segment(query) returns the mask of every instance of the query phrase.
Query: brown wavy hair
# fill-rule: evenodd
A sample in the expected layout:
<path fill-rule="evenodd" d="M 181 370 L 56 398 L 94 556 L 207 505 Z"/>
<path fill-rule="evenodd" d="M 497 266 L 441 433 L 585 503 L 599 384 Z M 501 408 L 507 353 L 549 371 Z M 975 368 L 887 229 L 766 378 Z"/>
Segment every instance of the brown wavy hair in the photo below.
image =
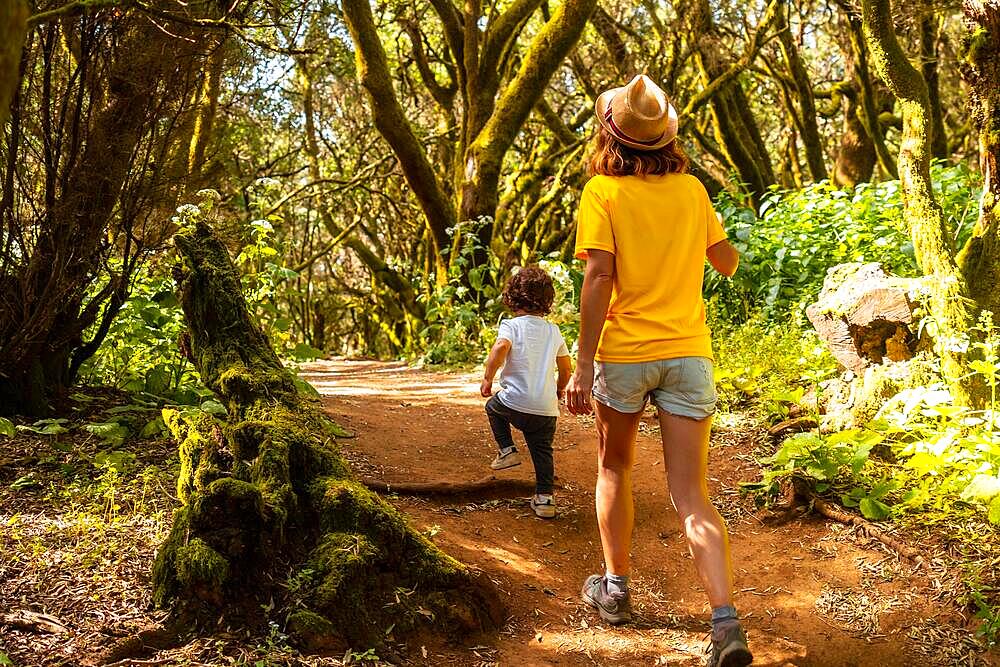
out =
<path fill-rule="evenodd" d="M 553 283 L 549 275 L 543 270 L 536 266 L 530 266 L 521 269 L 510 278 L 506 285 L 502 296 L 503 302 L 511 311 L 543 315 L 548 314 L 551 309 L 555 294 Z"/>
<path fill-rule="evenodd" d="M 594 152 L 590 160 L 588 170 L 589 175 L 623 176 L 634 175 L 659 175 L 671 173 L 687 173 L 689 160 L 676 139 L 661 148 L 653 150 L 638 150 L 622 144 L 605 128 L 601 126 L 596 138 Z"/>

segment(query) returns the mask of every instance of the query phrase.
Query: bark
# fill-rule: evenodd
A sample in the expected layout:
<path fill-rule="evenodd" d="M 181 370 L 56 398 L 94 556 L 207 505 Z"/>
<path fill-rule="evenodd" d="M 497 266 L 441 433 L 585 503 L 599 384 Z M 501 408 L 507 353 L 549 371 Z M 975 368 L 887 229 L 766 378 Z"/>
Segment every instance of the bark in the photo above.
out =
<path fill-rule="evenodd" d="M 924 13 L 920 21 L 921 72 L 928 87 L 929 99 L 931 111 L 932 137 L 932 156 L 941 159 L 946 159 L 949 155 L 947 137 L 944 124 L 940 92 L 938 68 L 938 31 L 939 21 L 934 12 L 934 5 L 928 1 L 923 9 Z"/>
<path fill-rule="evenodd" d="M 1000 317 L 1000 292 L 996 289 L 1000 282 L 1000 164 L 1000 5 L 984 0 L 966 0 L 964 7 L 967 33 L 963 47 L 961 70 L 970 92 L 968 102 L 971 121 L 978 133 L 979 161 L 984 181 L 978 220 L 971 237 L 959 255 L 959 262 L 971 295 L 981 307 Z"/>
<path fill-rule="evenodd" d="M 964 278 L 954 257 L 954 242 L 942 211 L 935 198 L 929 171 L 931 134 L 930 104 L 927 87 L 920 73 L 911 63 L 899 45 L 893 26 L 889 0 L 862 0 L 863 28 L 875 69 L 899 102 L 904 122 L 899 155 L 899 168 L 905 215 L 909 226 L 916 259 L 924 275 L 930 277 L 928 306 L 934 325 L 932 332 L 942 364 L 942 373 L 949 384 L 956 403 L 977 405 L 981 398 L 981 384 L 975 375 L 967 372 L 968 337 L 975 322 L 975 305 L 970 298 Z"/>
<path fill-rule="evenodd" d="M 812 84 L 798 48 L 792 36 L 787 18 L 785 3 L 781 1 L 776 18 L 776 25 L 782 53 L 795 85 L 796 97 L 799 104 L 799 115 L 801 138 L 805 151 L 807 165 L 814 182 L 827 178 L 827 173 L 822 142 L 819 131 Z"/>
<path fill-rule="evenodd" d="M 840 96 L 843 110 L 843 125 L 839 148 L 834 169 L 833 180 L 836 185 L 851 187 L 871 179 L 877 159 L 874 144 L 859 116 L 860 112 L 858 101 L 859 91 L 855 82 L 839 83 L 836 94 Z"/>
<path fill-rule="evenodd" d="M 870 42 L 866 43 L 862 19 L 851 5 L 845 2 L 839 2 L 847 17 L 854 72 L 854 77 L 858 84 L 860 112 L 859 117 L 866 132 L 872 141 L 878 162 L 885 174 L 894 179 L 899 177 L 897 165 L 886 143 L 884 133 L 878 119 L 879 113 L 879 106 L 875 89 L 872 82 L 869 67 L 869 56 Z"/>
<path fill-rule="evenodd" d="M 290 603 L 287 631 L 307 647 L 329 646 L 337 639 L 362 648 L 380 644 L 390 624 L 397 634 L 424 627 L 430 617 L 435 628 L 457 635 L 494 629 L 505 619 L 499 594 L 488 577 L 453 560 L 405 523 L 403 516 L 355 478 L 336 447 L 339 428 L 296 389 L 292 376 L 281 364 L 265 334 L 250 315 L 240 287 L 240 278 L 225 248 L 204 222 L 174 237 L 184 264 L 175 275 L 189 333 L 188 352 L 203 381 L 229 409 L 227 423 L 167 411 L 166 420 L 180 446 L 181 469 L 177 492 L 183 506 L 175 512 L 172 530 L 158 552 L 153 571 L 155 604 L 170 609 L 178 624 L 214 627 L 220 622 L 263 623 L 262 605 Z M 284 597 L 282 583 L 289 574 L 300 585 L 296 595 L 304 607 Z"/>
<path fill-rule="evenodd" d="M 744 90 L 735 75 L 726 53 L 725 42 L 712 17 L 712 11 L 707 0 L 698 0 L 694 8 L 693 28 L 699 36 L 696 46 L 696 59 L 703 86 L 715 88 L 709 101 L 717 142 L 726 154 L 728 163 L 735 168 L 742 182 L 746 184 L 758 204 L 760 198 L 775 181 L 770 156 L 764 143 Z M 754 40 L 756 45 L 776 14 L 777 2 L 772 2 L 765 13 Z"/>
<path fill-rule="evenodd" d="M 880 265 L 848 263 L 831 268 L 828 272 L 818 300 L 807 308 L 806 313 L 821 339 L 841 364 L 860 376 L 871 363 L 880 364 L 886 361 L 903 361 L 912 357 L 916 350 L 916 339 L 912 332 L 916 305 L 910 301 L 908 293 L 913 286 L 908 281 L 887 275 Z"/>
<path fill-rule="evenodd" d="M 223 36 L 218 41 L 208 60 L 198 104 L 188 152 L 188 174 L 187 191 L 193 191 L 199 188 L 201 184 L 207 147 L 213 131 L 221 88 L 222 75 L 226 60 L 227 42 Z"/>
<path fill-rule="evenodd" d="M 446 230 L 460 222 L 488 218 L 488 222 L 480 227 L 476 262 L 485 261 L 485 252 L 492 238 L 499 199 L 499 181 L 503 160 L 531 111 L 538 105 L 549 80 L 580 36 L 596 4 L 596 0 L 565 0 L 542 27 L 521 56 L 516 74 L 502 87 L 504 74 L 513 67 L 516 41 L 529 17 L 542 4 L 541 0 L 515 0 L 481 30 L 482 4 L 473 0 L 466 3 L 462 14 L 449 0 L 432 0 L 431 4 L 439 17 L 455 68 L 462 101 L 461 132 L 453 164 L 445 166 L 445 175 L 453 185 L 456 199 L 452 202 L 405 117 L 393 88 L 385 54 L 376 30 L 369 2 L 350 0 L 343 4 L 345 18 L 355 46 L 359 75 L 372 103 L 377 128 L 392 148 L 434 234 L 439 252 L 451 243 Z M 450 257 L 458 256 L 458 236 Z"/>
<path fill-rule="evenodd" d="M 611 58 L 611 62 L 619 76 L 624 81 L 630 80 L 637 72 L 634 59 L 621 35 L 613 18 L 603 7 L 598 6 L 591 19 L 591 23 L 600 37 Z"/>
<path fill-rule="evenodd" d="M 459 212 L 462 220 L 475 220 L 482 216 L 494 217 L 498 201 L 499 181 L 503 160 L 532 109 L 541 97 L 551 77 L 576 43 L 596 5 L 596 0 L 564 0 L 535 37 L 524 54 L 521 65 L 515 77 L 504 89 L 486 123 L 465 151 L 464 169 L 461 173 L 460 202 Z M 493 236 L 491 227 L 481 238 L 489 239 Z"/>
<path fill-rule="evenodd" d="M 0 4 L 0 129 L 5 126 L 8 118 L 10 105 L 13 94 L 20 81 L 19 71 L 22 48 L 27 30 L 28 8 L 26 3 L 21 0 L 8 0 Z"/>

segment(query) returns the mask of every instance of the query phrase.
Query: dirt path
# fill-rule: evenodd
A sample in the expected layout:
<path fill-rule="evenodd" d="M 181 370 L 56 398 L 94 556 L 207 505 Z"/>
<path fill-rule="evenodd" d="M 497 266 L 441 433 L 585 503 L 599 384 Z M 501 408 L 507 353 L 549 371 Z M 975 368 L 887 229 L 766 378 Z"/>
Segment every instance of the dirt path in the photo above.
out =
<path fill-rule="evenodd" d="M 510 597 L 512 617 L 499 636 L 474 648 L 429 643 L 412 647 L 413 664 L 499 665 L 700 665 L 707 633 L 707 608 L 677 519 L 668 501 L 658 432 L 643 426 L 635 475 L 634 602 L 639 620 L 632 626 L 619 630 L 603 624 L 577 600 L 579 588 L 586 575 L 599 571 L 602 562 L 593 504 L 596 437 L 591 419 L 562 416 L 555 445 L 559 517 L 550 523 L 533 517 L 524 499 L 423 500 L 398 496 L 391 501 L 449 553 L 486 571 Z M 755 516 L 752 502 L 739 496 L 737 484 L 760 476 L 752 454 L 758 434 L 749 429 L 720 428 L 713 436 L 710 489 L 729 524 L 736 569 L 736 604 L 743 614 L 758 665 L 880 665 L 974 664 L 955 643 L 939 639 L 915 645 L 906 638 L 911 629 L 928 623 L 935 628 L 962 625 L 962 618 L 950 608 L 932 602 L 933 591 L 922 577 L 913 575 L 913 566 L 867 544 L 842 527 L 811 519 L 768 527 Z M 330 360 L 305 367 L 306 377 L 322 393 L 329 413 L 360 436 L 345 443 L 345 452 L 360 473 L 392 481 L 471 481 L 487 475 L 493 450 L 475 375 L 428 373 L 396 364 Z M 532 479 L 530 462 L 501 474 Z"/>

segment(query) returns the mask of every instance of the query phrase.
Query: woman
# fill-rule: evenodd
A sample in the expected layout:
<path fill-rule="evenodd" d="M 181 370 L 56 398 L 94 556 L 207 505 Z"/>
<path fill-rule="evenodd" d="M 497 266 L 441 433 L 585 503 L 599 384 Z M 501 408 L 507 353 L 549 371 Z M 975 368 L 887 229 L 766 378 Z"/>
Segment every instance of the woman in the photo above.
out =
<path fill-rule="evenodd" d="M 608 623 L 623 623 L 632 619 L 628 587 L 633 510 L 631 475 L 638 422 L 649 397 L 658 409 L 671 500 L 681 518 L 698 573 L 712 606 L 713 633 L 709 666 L 748 666 L 752 659 L 732 601 L 732 578 L 726 526 L 708 497 L 706 474 L 710 428 L 716 400 L 712 369 L 711 339 L 701 295 L 705 257 L 720 272 L 731 277 L 738 266 L 738 254 L 728 241 L 705 189 L 697 179 L 686 174 L 687 161 L 676 141 L 677 117 L 664 92 L 643 74 L 625 86 L 604 92 L 595 103 L 600 126 L 596 152 L 590 163 L 591 178 L 581 195 L 575 255 L 587 262 L 581 297 L 581 322 L 577 366 L 567 391 L 567 407 L 572 414 L 590 413 L 594 396 L 599 440 L 596 508 L 607 572 L 587 578 L 581 595 Z"/>

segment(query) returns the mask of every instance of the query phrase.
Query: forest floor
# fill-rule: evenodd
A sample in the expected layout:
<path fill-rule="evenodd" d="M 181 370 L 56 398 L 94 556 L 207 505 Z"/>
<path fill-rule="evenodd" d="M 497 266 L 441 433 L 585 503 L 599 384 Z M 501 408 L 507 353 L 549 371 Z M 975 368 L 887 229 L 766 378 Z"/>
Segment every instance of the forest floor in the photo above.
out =
<path fill-rule="evenodd" d="M 635 472 L 636 525 L 633 551 L 635 624 L 612 629 L 579 601 L 579 588 L 586 575 L 599 571 L 602 561 L 593 503 L 596 439 L 592 418 L 563 415 L 555 441 L 558 517 L 550 522 L 534 517 L 525 499 L 493 496 L 417 498 L 392 495 L 389 500 L 446 552 L 485 571 L 507 595 L 511 615 L 499 634 L 459 646 L 432 635 L 415 638 L 399 651 L 414 665 L 490 666 L 595 665 L 700 665 L 708 635 L 707 608 L 678 520 L 670 506 L 655 418 L 643 420 Z M 166 440 L 143 440 L 122 475 L 94 437 L 71 442 L 19 435 L 16 439 L 0 438 L 0 665 L 85 665 L 118 641 L 162 619 L 148 607 L 152 556 L 169 526 L 177 470 L 175 445 Z M 739 491 L 739 483 L 760 479 L 756 458 L 773 450 L 761 426 L 744 413 L 717 418 L 710 457 L 710 487 L 730 530 L 736 573 L 736 603 L 744 617 L 757 665 L 797 666 L 1000 665 L 998 656 L 981 652 L 966 614 L 953 602 L 953 576 L 924 544 L 932 567 L 925 571 L 854 529 L 809 516 L 778 524 Z M 340 444 L 359 474 L 392 482 L 469 482 L 487 476 L 494 451 L 475 374 L 425 371 L 391 363 L 335 360 L 306 365 L 302 374 L 319 390 L 329 415 L 358 435 Z M 122 665 L 312 665 L 373 664 L 360 656 L 301 656 L 289 648 L 277 622 L 266 637 L 223 631 Z M 23 611 L 47 613 L 64 628 L 45 633 L 10 620 Z M 530 461 L 499 476 L 531 480 Z M 68 485 L 60 480 L 88 478 Z"/>

